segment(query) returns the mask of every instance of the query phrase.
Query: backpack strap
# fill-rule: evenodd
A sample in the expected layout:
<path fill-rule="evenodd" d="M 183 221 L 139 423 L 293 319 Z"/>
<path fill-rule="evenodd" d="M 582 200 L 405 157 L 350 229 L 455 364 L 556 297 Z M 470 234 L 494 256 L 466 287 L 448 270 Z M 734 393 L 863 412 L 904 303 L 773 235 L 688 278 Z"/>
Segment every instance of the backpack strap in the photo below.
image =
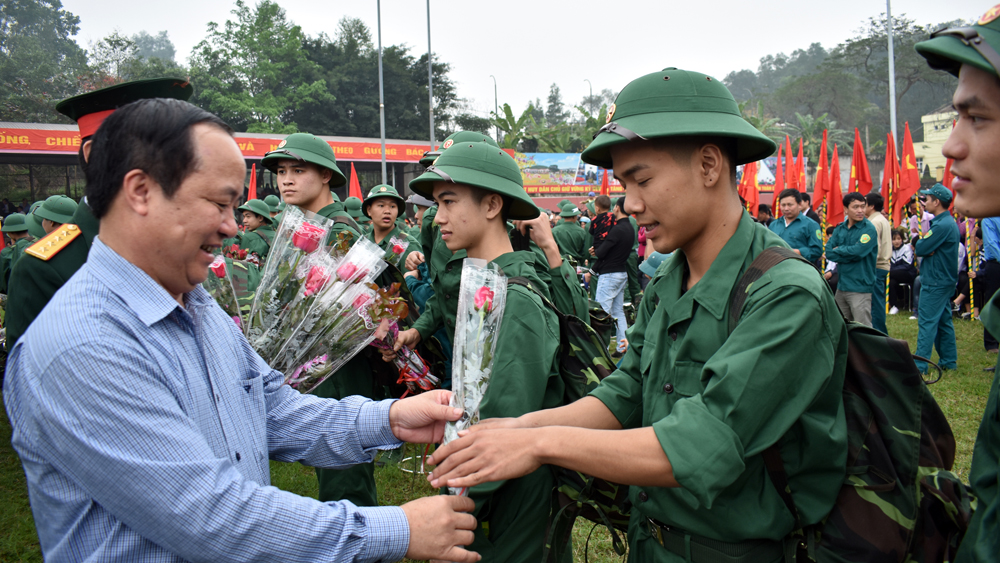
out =
<path fill-rule="evenodd" d="M 556 312 L 559 317 L 562 317 L 562 313 L 558 310 L 552 302 L 537 290 L 534 287 L 528 278 L 522 276 L 508 277 L 508 283 L 512 283 L 526 288 L 541 299 L 544 305 L 550 309 Z"/>

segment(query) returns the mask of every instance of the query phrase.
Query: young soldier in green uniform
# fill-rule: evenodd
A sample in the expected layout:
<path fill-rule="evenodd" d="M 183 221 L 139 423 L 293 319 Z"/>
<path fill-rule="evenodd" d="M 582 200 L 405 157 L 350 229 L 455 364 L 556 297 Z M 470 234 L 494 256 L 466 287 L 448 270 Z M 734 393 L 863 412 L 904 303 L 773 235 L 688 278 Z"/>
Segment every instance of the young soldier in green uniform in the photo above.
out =
<path fill-rule="evenodd" d="M 779 236 L 791 248 L 811 263 L 817 264 L 823 252 L 823 237 L 818 224 L 801 211 L 801 192 L 795 189 L 786 189 L 778 194 L 779 207 L 782 216 L 772 221 L 769 226 L 770 230 Z"/>
<path fill-rule="evenodd" d="M 62 225 L 70 222 L 77 208 L 77 203 L 70 198 L 64 195 L 53 195 L 46 199 L 40 207 L 35 212 L 36 217 L 40 218 L 42 227 L 47 235 Z"/>
<path fill-rule="evenodd" d="M 603 128 L 581 156 L 585 162 L 613 170 L 625 189 L 627 211 L 635 215 L 657 252 L 672 252 L 649 284 L 629 336 L 631 344 L 619 368 L 588 396 L 566 407 L 483 423 L 460 439 L 440 448 L 429 461 L 439 465 L 430 477 L 432 486 L 461 486 L 516 477 L 551 463 L 631 486 L 630 562 L 712 561 L 777 563 L 785 560 L 784 538 L 794 529 L 794 520 L 765 471 L 762 452 L 776 444 L 786 467 L 790 491 L 803 525 L 816 524 L 830 512 L 844 479 L 847 448 L 842 393 L 847 350 L 846 327 L 823 279 L 813 266 L 790 260 L 778 264 L 750 286 L 739 324 L 729 333 L 730 297 L 742 275 L 765 248 L 786 246 L 777 236 L 751 218 L 741 205 L 735 180 L 735 165 L 762 159 L 773 152 L 776 146 L 742 118 L 736 101 L 721 82 L 703 74 L 670 68 L 634 80 L 620 92 Z"/>
<path fill-rule="evenodd" d="M 916 355 L 930 359 L 933 348 L 937 348 L 939 356 L 939 366 L 945 369 L 957 369 L 957 348 L 952 316 L 951 304 L 958 278 L 958 248 L 961 238 L 956 222 L 948 210 L 951 200 L 951 192 L 940 183 L 918 192 L 925 209 L 935 217 L 930 221 L 929 229 L 914 243 L 915 255 L 922 258 L 920 265 L 920 305 L 918 311 L 918 331 Z M 917 360 L 917 366 L 922 372 L 927 370 L 927 363 Z"/>
<path fill-rule="evenodd" d="M 0 250 L 0 293 L 7 294 L 7 284 L 12 266 L 20 257 L 26 248 L 32 244 L 34 240 L 28 232 L 28 227 L 25 220 L 25 215 L 20 213 L 14 213 L 6 217 L 0 230 L 11 239 L 12 244 Z"/>
<path fill-rule="evenodd" d="M 407 256 L 418 249 L 418 243 L 403 229 L 398 226 L 397 219 L 400 212 L 404 209 L 405 201 L 391 185 L 377 185 L 371 189 L 361 208 L 364 215 L 372 220 L 372 230 L 365 235 L 387 253 L 387 260 L 400 268 L 404 269 Z M 394 247 L 403 247 L 399 257 L 393 259 Z"/>
<path fill-rule="evenodd" d="M 276 217 L 280 211 L 278 206 L 281 204 L 281 200 L 275 195 L 269 195 L 264 198 L 263 202 L 268 206 L 269 210 L 269 215 L 272 219 Z"/>
<path fill-rule="evenodd" d="M 358 223 L 361 228 L 362 234 L 367 234 L 370 229 L 369 219 L 364 214 L 362 211 L 362 199 L 352 196 L 345 200 L 344 205 L 346 212 Z"/>
<path fill-rule="evenodd" d="M 539 212 L 523 188 L 519 169 L 515 161 L 503 151 L 484 143 L 463 143 L 448 148 L 424 174 L 411 182 L 410 189 L 426 197 L 433 196 L 439 205 L 436 218 L 446 245 L 452 251 L 465 250 L 469 257 L 485 260 L 499 267 L 507 277 L 525 277 L 537 291 L 544 291 L 544 284 L 536 273 L 533 251 L 514 251 L 507 233 L 506 219 L 529 220 L 539 217 Z M 497 340 L 492 377 L 480 407 L 483 418 L 513 416 L 560 405 L 564 388 L 558 369 L 559 323 L 555 313 L 530 289 L 512 283 L 508 285 L 505 309 Z M 490 562 L 539 561 L 543 550 L 553 484 L 552 472 L 547 468 L 540 468 L 520 478 L 474 486 L 468 495 L 477 502 L 474 514 L 480 524 L 469 548 Z"/>
<path fill-rule="evenodd" d="M 875 227 L 866 218 L 866 199 L 858 192 L 850 192 L 842 197 L 847 219 L 836 227 L 832 235 L 827 242 L 826 258 L 836 263 L 839 276 L 836 294 L 836 302 L 841 312 L 848 321 L 852 320 L 872 327 L 871 302 L 871 289 L 875 279 L 875 270 L 878 248 L 878 236 Z"/>
<path fill-rule="evenodd" d="M 966 216 L 980 218 L 1000 216 L 1000 55 L 1000 7 L 993 7 L 971 27 L 940 30 L 931 35 L 932 39 L 917 44 L 917 50 L 933 68 L 943 69 L 958 77 L 958 85 L 953 97 L 953 105 L 958 113 L 958 119 L 941 152 L 953 161 L 955 209 Z M 956 558 L 957 563 L 983 563 L 996 561 L 1000 548 L 1000 370 L 996 370 L 973 451 L 969 481 L 979 501 Z M 1000 291 L 981 309 L 981 318 L 986 329 L 993 335 L 1000 334 Z"/>
<path fill-rule="evenodd" d="M 577 267 L 584 267 L 589 257 L 590 238 L 587 232 L 580 226 L 578 220 L 581 211 L 575 204 L 568 202 L 559 214 L 561 221 L 551 230 L 562 255 L 573 257 Z"/>
<path fill-rule="evenodd" d="M 276 233 L 272 225 L 269 206 L 262 200 L 256 199 L 248 201 L 237 209 L 242 212 L 243 225 L 245 230 L 241 238 L 240 248 L 257 255 L 259 264 L 264 265 Z"/>
<path fill-rule="evenodd" d="M 284 202 L 336 221 L 331 230 L 335 233 L 346 232 L 352 242 L 362 237 L 359 226 L 346 212 L 331 190 L 346 185 L 347 179 L 339 169 L 332 148 L 326 141 L 307 133 L 294 133 L 281 142 L 277 149 L 266 154 L 261 165 L 274 172 Z M 359 506 L 378 506 L 373 462 L 341 470 L 316 468 L 319 485 L 319 501 L 348 500 Z M 362 355 L 357 355 L 316 389 L 315 394 L 320 397 L 341 399 L 354 394 L 376 399 L 382 398 L 381 390 L 376 386 L 368 360 Z"/>
<path fill-rule="evenodd" d="M 86 261 L 91 244 L 98 231 L 98 224 L 84 198 L 65 227 L 69 234 L 58 241 L 35 254 L 26 251 L 25 260 L 18 260 L 11 272 L 8 288 L 8 303 L 5 317 L 7 341 L 11 347 L 57 291 Z M 67 99 L 57 104 L 56 110 L 76 121 L 80 130 L 81 143 L 79 157 L 80 166 L 85 168 L 91 145 L 90 139 L 103 121 L 114 110 L 133 101 L 148 98 L 172 98 L 187 100 L 193 94 L 193 88 L 186 80 L 173 78 L 160 78 L 124 83 Z"/>
<path fill-rule="evenodd" d="M 25 221 L 30 235 L 37 240 L 44 237 L 47 234 L 45 230 L 42 226 L 41 219 L 35 215 L 35 211 L 44 203 L 44 199 L 33 203 L 25 217 Z"/>

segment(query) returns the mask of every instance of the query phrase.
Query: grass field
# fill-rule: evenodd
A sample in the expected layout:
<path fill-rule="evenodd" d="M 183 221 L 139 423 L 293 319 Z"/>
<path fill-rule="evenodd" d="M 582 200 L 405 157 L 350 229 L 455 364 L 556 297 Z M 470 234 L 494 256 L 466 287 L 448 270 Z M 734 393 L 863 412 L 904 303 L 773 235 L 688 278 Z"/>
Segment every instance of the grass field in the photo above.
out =
<path fill-rule="evenodd" d="M 994 365 L 996 358 L 983 351 L 981 323 L 970 321 L 956 321 L 959 356 L 959 370 L 946 372 L 942 380 L 930 388 L 951 423 L 958 445 L 955 471 L 967 480 L 973 445 L 993 376 L 982 369 Z M 10 427 L 4 414 L 0 419 L 0 531 L 0 562 L 42 561 L 27 496 L 24 476 L 19 460 L 10 445 Z M 397 463 L 390 461 L 376 470 L 380 504 L 397 505 L 412 499 L 436 493 L 421 476 L 402 471 Z M 275 486 L 305 496 L 315 497 L 318 490 L 314 470 L 300 465 L 272 462 L 272 481 Z M 597 529 L 591 538 L 589 560 L 602 563 L 620 560 L 611 550 L 609 537 L 603 529 Z M 889 318 L 888 324 L 891 335 L 910 342 L 913 349 L 916 338 L 916 321 L 899 314 Z M 588 521 L 579 521 L 575 531 L 576 560 L 582 561 L 584 540 L 591 527 Z M 405 455 L 415 453 L 411 448 Z"/>

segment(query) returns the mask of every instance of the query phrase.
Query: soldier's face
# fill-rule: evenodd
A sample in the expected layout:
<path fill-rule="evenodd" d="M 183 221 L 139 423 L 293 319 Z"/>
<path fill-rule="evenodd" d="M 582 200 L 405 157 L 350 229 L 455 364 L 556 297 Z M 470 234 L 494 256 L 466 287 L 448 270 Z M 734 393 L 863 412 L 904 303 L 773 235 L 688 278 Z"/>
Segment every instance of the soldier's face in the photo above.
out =
<path fill-rule="evenodd" d="M 438 204 L 435 220 L 439 225 L 442 238 L 449 250 L 455 251 L 463 249 L 468 250 L 478 245 L 488 224 L 489 216 L 488 206 L 491 199 L 488 195 L 478 202 L 472 187 L 446 182 L 435 182 L 433 194 Z"/>
<path fill-rule="evenodd" d="M 263 219 L 255 213 L 248 211 L 242 211 L 242 221 L 243 225 L 247 230 L 251 231 L 256 229 L 260 227 L 263 223 Z"/>
<path fill-rule="evenodd" d="M 166 198 L 160 190 L 153 190 L 149 198 L 147 231 L 155 233 L 154 248 L 145 250 L 156 258 L 147 265 L 149 274 L 177 299 L 205 280 L 216 250 L 220 248 L 224 239 L 235 236 L 237 229 L 234 212 L 242 193 L 246 169 L 240 149 L 230 135 L 214 126 L 196 125 L 192 132 L 199 161 L 197 168 L 184 180 L 171 198 Z"/>
<path fill-rule="evenodd" d="M 285 159 L 279 162 L 276 169 L 277 183 L 283 200 L 288 204 L 295 205 L 306 209 L 310 208 L 310 204 L 329 191 L 328 184 L 332 176 L 332 172 L 311 163 L 289 160 Z"/>
<path fill-rule="evenodd" d="M 391 230 L 396 220 L 398 213 L 398 208 L 396 203 L 392 198 L 376 198 L 370 205 L 368 212 L 371 217 L 373 226 L 380 230 Z"/>
<path fill-rule="evenodd" d="M 798 201 L 795 197 L 784 197 L 779 202 L 780 209 L 784 218 L 790 221 L 795 219 L 800 213 L 800 205 Z"/>
<path fill-rule="evenodd" d="M 945 156 L 954 160 L 951 172 L 955 177 L 951 187 L 956 192 L 955 209 L 968 217 L 980 218 L 1000 215 L 1000 80 L 997 76 L 967 65 L 962 65 L 958 85 L 953 97 L 953 104 L 959 115 L 956 125 L 942 151 Z"/>

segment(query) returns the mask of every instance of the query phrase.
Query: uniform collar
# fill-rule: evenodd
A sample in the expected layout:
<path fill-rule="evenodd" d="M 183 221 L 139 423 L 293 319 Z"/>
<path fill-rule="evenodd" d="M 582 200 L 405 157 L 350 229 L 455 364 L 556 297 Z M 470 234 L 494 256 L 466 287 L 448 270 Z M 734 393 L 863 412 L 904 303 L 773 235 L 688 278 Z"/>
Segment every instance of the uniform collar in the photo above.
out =
<path fill-rule="evenodd" d="M 536 255 L 530 251 L 515 251 L 500 255 L 490 262 L 500 267 L 506 277 L 526 277 L 536 283 L 540 282 L 535 271 Z"/>
<path fill-rule="evenodd" d="M 88 255 L 86 266 L 92 275 L 100 280 L 127 305 L 146 326 L 150 326 L 166 317 L 181 306 L 165 289 L 145 272 L 127 260 L 95 237 L 94 242 Z M 185 300 L 189 307 L 196 307 L 211 302 L 211 297 L 200 285 L 185 295 Z"/>
<path fill-rule="evenodd" d="M 946 209 L 939 214 L 933 217 L 930 222 L 934 223 L 938 222 L 942 220 L 946 220 L 945 217 L 951 218 L 950 211 Z"/>

